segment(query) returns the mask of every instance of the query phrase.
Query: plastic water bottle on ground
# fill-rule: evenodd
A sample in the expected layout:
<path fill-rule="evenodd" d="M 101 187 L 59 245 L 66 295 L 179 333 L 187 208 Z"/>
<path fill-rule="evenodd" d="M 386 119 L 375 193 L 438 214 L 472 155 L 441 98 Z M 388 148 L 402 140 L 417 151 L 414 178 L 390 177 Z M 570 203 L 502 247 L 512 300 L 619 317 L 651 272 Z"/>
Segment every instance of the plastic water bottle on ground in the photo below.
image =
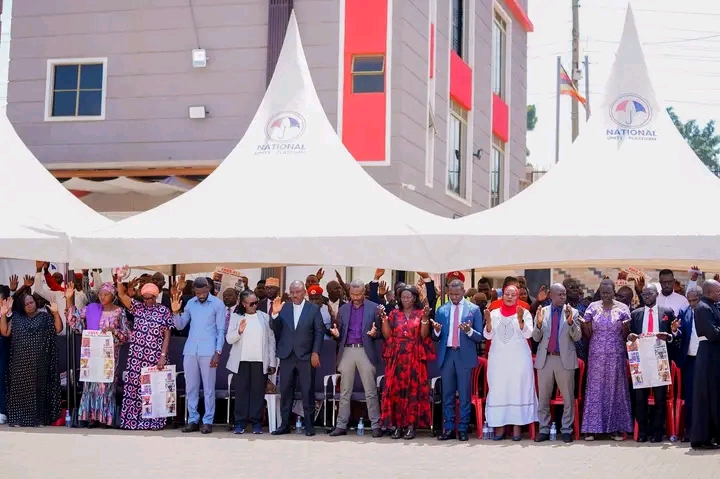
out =
<path fill-rule="evenodd" d="M 72 417 L 69 409 L 66 409 L 65 422 L 65 426 L 68 427 L 72 427 Z"/>
<path fill-rule="evenodd" d="M 303 428 L 302 419 L 299 415 L 297 418 L 295 428 L 296 426 L 296 434 L 301 434 Z"/>
<path fill-rule="evenodd" d="M 363 436 L 364 434 L 364 426 L 363 419 L 364 418 L 360 417 L 356 431 L 358 436 Z"/>
<path fill-rule="evenodd" d="M 489 427 L 487 422 L 484 422 L 483 429 L 483 439 L 486 440 L 491 439 L 491 428 Z"/>
<path fill-rule="evenodd" d="M 551 441 L 555 441 L 557 438 L 557 431 L 555 423 L 554 422 L 551 426 L 550 431 L 550 439 Z"/>

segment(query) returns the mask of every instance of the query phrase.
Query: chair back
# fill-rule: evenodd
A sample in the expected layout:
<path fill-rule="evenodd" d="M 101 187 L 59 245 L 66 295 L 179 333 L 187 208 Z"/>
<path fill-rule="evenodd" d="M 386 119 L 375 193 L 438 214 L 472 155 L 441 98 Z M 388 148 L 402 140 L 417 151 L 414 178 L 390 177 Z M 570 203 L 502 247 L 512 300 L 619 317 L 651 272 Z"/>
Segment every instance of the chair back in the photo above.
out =
<path fill-rule="evenodd" d="M 674 397 L 681 398 L 682 396 L 682 378 L 681 369 L 674 363 L 676 362 L 671 362 L 671 375 L 674 388 L 676 392 Z"/>
<path fill-rule="evenodd" d="M 68 365 L 67 340 L 66 334 L 56 336 L 56 344 L 58 355 L 58 373 L 60 374 L 65 373 L 69 370 Z"/>
<path fill-rule="evenodd" d="M 321 350 L 319 354 L 320 360 L 320 367 L 315 369 L 315 393 L 324 393 L 324 386 L 323 381 L 325 376 L 336 374 L 337 342 L 331 339 L 324 339 Z"/>
<path fill-rule="evenodd" d="M 225 367 L 228 361 L 230 353 L 232 346 L 226 342 L 224 342 L 219 362 L 218 371 L 216 378 L 215 391 L 219 392 L 223 392 L 222 397 L 227 395 L 229 385 L 228 380 L 229 375 Z"/>
<path fill-rule="evenodd" d="M 478 365 L 472 371 L 471 398 L 486 399 L 488 390 L 487 375 L 487 359 L 483 358 L 478 358 Z"/>

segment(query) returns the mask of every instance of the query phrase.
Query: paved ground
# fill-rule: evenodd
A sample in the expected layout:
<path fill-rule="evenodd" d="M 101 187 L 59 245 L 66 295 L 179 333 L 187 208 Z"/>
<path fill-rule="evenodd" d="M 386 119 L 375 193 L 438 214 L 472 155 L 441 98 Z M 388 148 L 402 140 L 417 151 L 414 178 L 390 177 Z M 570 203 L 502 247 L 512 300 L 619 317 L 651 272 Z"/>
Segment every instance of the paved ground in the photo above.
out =
<path fill-rule="evenodd" d="M 528 440 L 518 443 L 490 443 L 473 439 L 468 443 L 440 443 L 432 438 L 422 436 L 410 442 L 352 436 L 332 439 L 323 435 L 312 438 L 297 436 L 233 436 L 223 431 L 207 436 L 181 434 L 178 430 L 139 434 L 130 432 L 55 428 L 9 430 L 3 426 L 0 430 L 0 476 L 4 479 L 97 479 L 159 478 L 196 479 L 232 477 L 287 479 L 328 478 L 407 478 L 420 479 L 489 478 L 496 479 L 549 477 L 594 479 L 651 477 L 660 478 L 720 478 L 720 453 L 692 453 L 686 445 L 637 445 L 633 442 L 616 443 L 601 441 L 568 445 L 557 443 L 534 444 Z"/>

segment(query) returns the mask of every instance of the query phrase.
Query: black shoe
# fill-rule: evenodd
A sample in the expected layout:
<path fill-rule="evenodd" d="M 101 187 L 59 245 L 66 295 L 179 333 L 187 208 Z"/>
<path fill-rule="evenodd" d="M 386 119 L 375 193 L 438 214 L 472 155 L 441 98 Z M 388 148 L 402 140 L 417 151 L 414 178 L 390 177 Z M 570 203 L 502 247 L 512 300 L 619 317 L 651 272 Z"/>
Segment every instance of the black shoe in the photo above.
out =
<path fill-rule="evenodd" d="M 657 434 L 653 436 L 650 441 L 652 443 L 662 443 L 663 441 L 663 435 L 661 434 Z"/>
<path fill-rule="evenodd" d="M 347 435 L 347 431 L 346 429 L 336 428 L 328 434 L 331 437 L 335 437 Z"/>
<path fill-rule="evenodd" d="M 571 434 L 569 433 L 563 433 L 562 435 L 562 439 L 564 443 L 569 443 L 573 442 L 573 438 Z"/>
<path fill-rule="evenodd" d="M 440 441 L 455 440 L 457 437 L 454 431 L 442 431 L 444 432 L 437 436 L 437 440 Z"/>
<path fill-rule="evenodd" d="M 204 425 L 200 426 L 200 430 L 201 434 L 211 434 L 212 432 L 212 425 L 206 424 L 202 424 Z"/>
<path fill-rule="evenodd" d="M 639 435 L 636 441 L 638 443 L 644 443 L 648 442 L 648 437 L 645 435 Z"/>
<path fill-rule="evenodd" d="M 394 439 L 399 439 L 403 436 L 403 432 L 402 428 L 396 428 L 394 432 L 392 433 L 391 438 Z"/>
<path fill-rule="evenodd" d="M 310 437 L 315 436 L 316 434 L 314 430 L 308 430 L 305 432 L 305 436 Z"/>
<path fill-rule="evenodd" d="M 538 443 L 548 441 L 549 439 L 549 434 L 545 433 L 539 433 L 536 437 L 534 441 Z"/>
<path fill-rule="evenodd" d="M 373 430 L 372 437 L 375 438 L 380 438 L 383 436 L 383 432 L 381 428 L 374 428 Z"/>
<path fill-rule="evenodd" d="M 289 429 L 287 428 L 280 428 L 273 431 L 272 430 L 271 435 L 276 436 L 285 435 L 290 433 Z"/>
<path fill-rule="evenodd" d="M 416 432 L 414 428 L 409 428 L 403 438 L 406 440 L 413 440 L 416 436 Z"/>
<path fill-rule="evenodd" d="M 466 432 L 459 432 L 458 435 L 458 440 L 462 442 L 465 442 L 469 440 L 468 433 Z"/>
<path fill-rule="evenodd" d="M 694 450 L 715 450 L 719 448 L 720 448 L 717 444 L 710 443 L 706 443 L 692 444 L 691 442 L 691 448 Z"/>
<path fill-rule="evenodd" d="M 184 427 L 180 430 L 184 433 L 190 433 L 199 431 L 200 427 L 197 423 L 189 423 Z"/>
<path fill-rule="evenodd" d="M 684 436 L 681 441 L 683 443 L 689 443 L 690 441 L 690 440 L 689 436 Z"/>

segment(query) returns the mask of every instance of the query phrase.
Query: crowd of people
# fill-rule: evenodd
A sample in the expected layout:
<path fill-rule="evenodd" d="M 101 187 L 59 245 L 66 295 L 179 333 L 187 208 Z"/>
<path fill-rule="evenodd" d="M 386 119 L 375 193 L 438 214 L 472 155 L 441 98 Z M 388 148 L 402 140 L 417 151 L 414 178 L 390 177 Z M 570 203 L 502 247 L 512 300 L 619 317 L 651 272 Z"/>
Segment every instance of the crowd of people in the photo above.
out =
<path fill-rule="evenodd" d="M 637 442 L 664 441 L 666 387 L 652 388 L 655 407 L 648 409 L 649 388 L 633 389 L 629 381 L 626 345 L 649 333 L 666 342 L 669 356 L 681 372 L 686 434 L 681 439 L 697 449 L 717 448 L 720 389 L 718 368 L 720 333 L 720 281 L 709 278 L 698 288 L 696 274 L 684 288 L 669 270 L 659 271 L 658 284 L 647 284 L 642 276 L 616 290 L 615 280 L 603 279 L 593 297 L 584 298 L 578 282 L 571 278 L 530 295 L 524 278 L 507 277 L 499 291 L 485 278 L 467 292 L 462 272 L 447 273 L 444 299 L 429 274 L 420 272 L 417 285 L 398 283 L 389 289 L 379 268 L 368 285 L 358 279 L 346 285 L 339 273 L 323 290 L 319 283 L 324 271 L 290 283 L 285 295 L 277 278 L 262 279 L 254 289 L 216 291 L 212 278 L 176 279 L 173 289 L 165 289 L 165 277 L 159 273 L 130 280 L 101 283 L 96 271 L 74 273 L 67 283 L 60 273 L 49 274 L 47 263 L 38 262 L 36 276 L 13 277 L 0 289 L 0 421 L 16 427 L 49 426 L 60 417 L 61 397 L 56 336 L 67 326 L 75 331 L 94 330 L 113 334 L 116 358 L 122 344 L 130 343 L 126 370 L 116 369 L 113 383 L 84 383 L 77 417 L 84 425 L 156 430 L 165 427 L 165 418 L 145 419 L 142 414 L 140 375 L 143 367 L 165 368 L 172 334 L 186 336 L 183 354 L 188 420 L 182 432 L 211 434 L 215 410 L 215 378 L 219 367 L 233 373 L 235 432 L 261 434 L 267 378 L 279 373 L 280 425 L 272 435 L 289 434 L 296 391 L 300 391 L 304 434 L 314 436 L 315 374 L 325 340 L 336 341 L 339 405 L 331 437 L 347 435 L 356 372 L 362 384 L 373 437 L 415 439 L 418 429 L 430 427 L 432 402 L 428 366 L 434 363 L 441 377 L 443 425 L 437 440 L 469 440 L 473 371 L 486 359 L 487 390 L 484 397 L 484 417 L 493 440 L 522 440 L 522 427 L 540 425 L 534 441 L 548 441 L 553 423 L 559 424 L 560 437 L 568 444 L 580 432 L 588 442 L 602 436 L 622 441 L 638 427 Z M 562 416 L 554 416 L 549 406 L 557 388 L 563 401 Z M 376 374 L 384 364 L 384 387 L 380 398 Z M 220 364 L 224 344 L 232 345 L 226 364 Z M 204 415 L 198 411 L 200 390 L 204 392 Z M 122 399 L 118 404 L 118 380 L 123 375 Z"/>

